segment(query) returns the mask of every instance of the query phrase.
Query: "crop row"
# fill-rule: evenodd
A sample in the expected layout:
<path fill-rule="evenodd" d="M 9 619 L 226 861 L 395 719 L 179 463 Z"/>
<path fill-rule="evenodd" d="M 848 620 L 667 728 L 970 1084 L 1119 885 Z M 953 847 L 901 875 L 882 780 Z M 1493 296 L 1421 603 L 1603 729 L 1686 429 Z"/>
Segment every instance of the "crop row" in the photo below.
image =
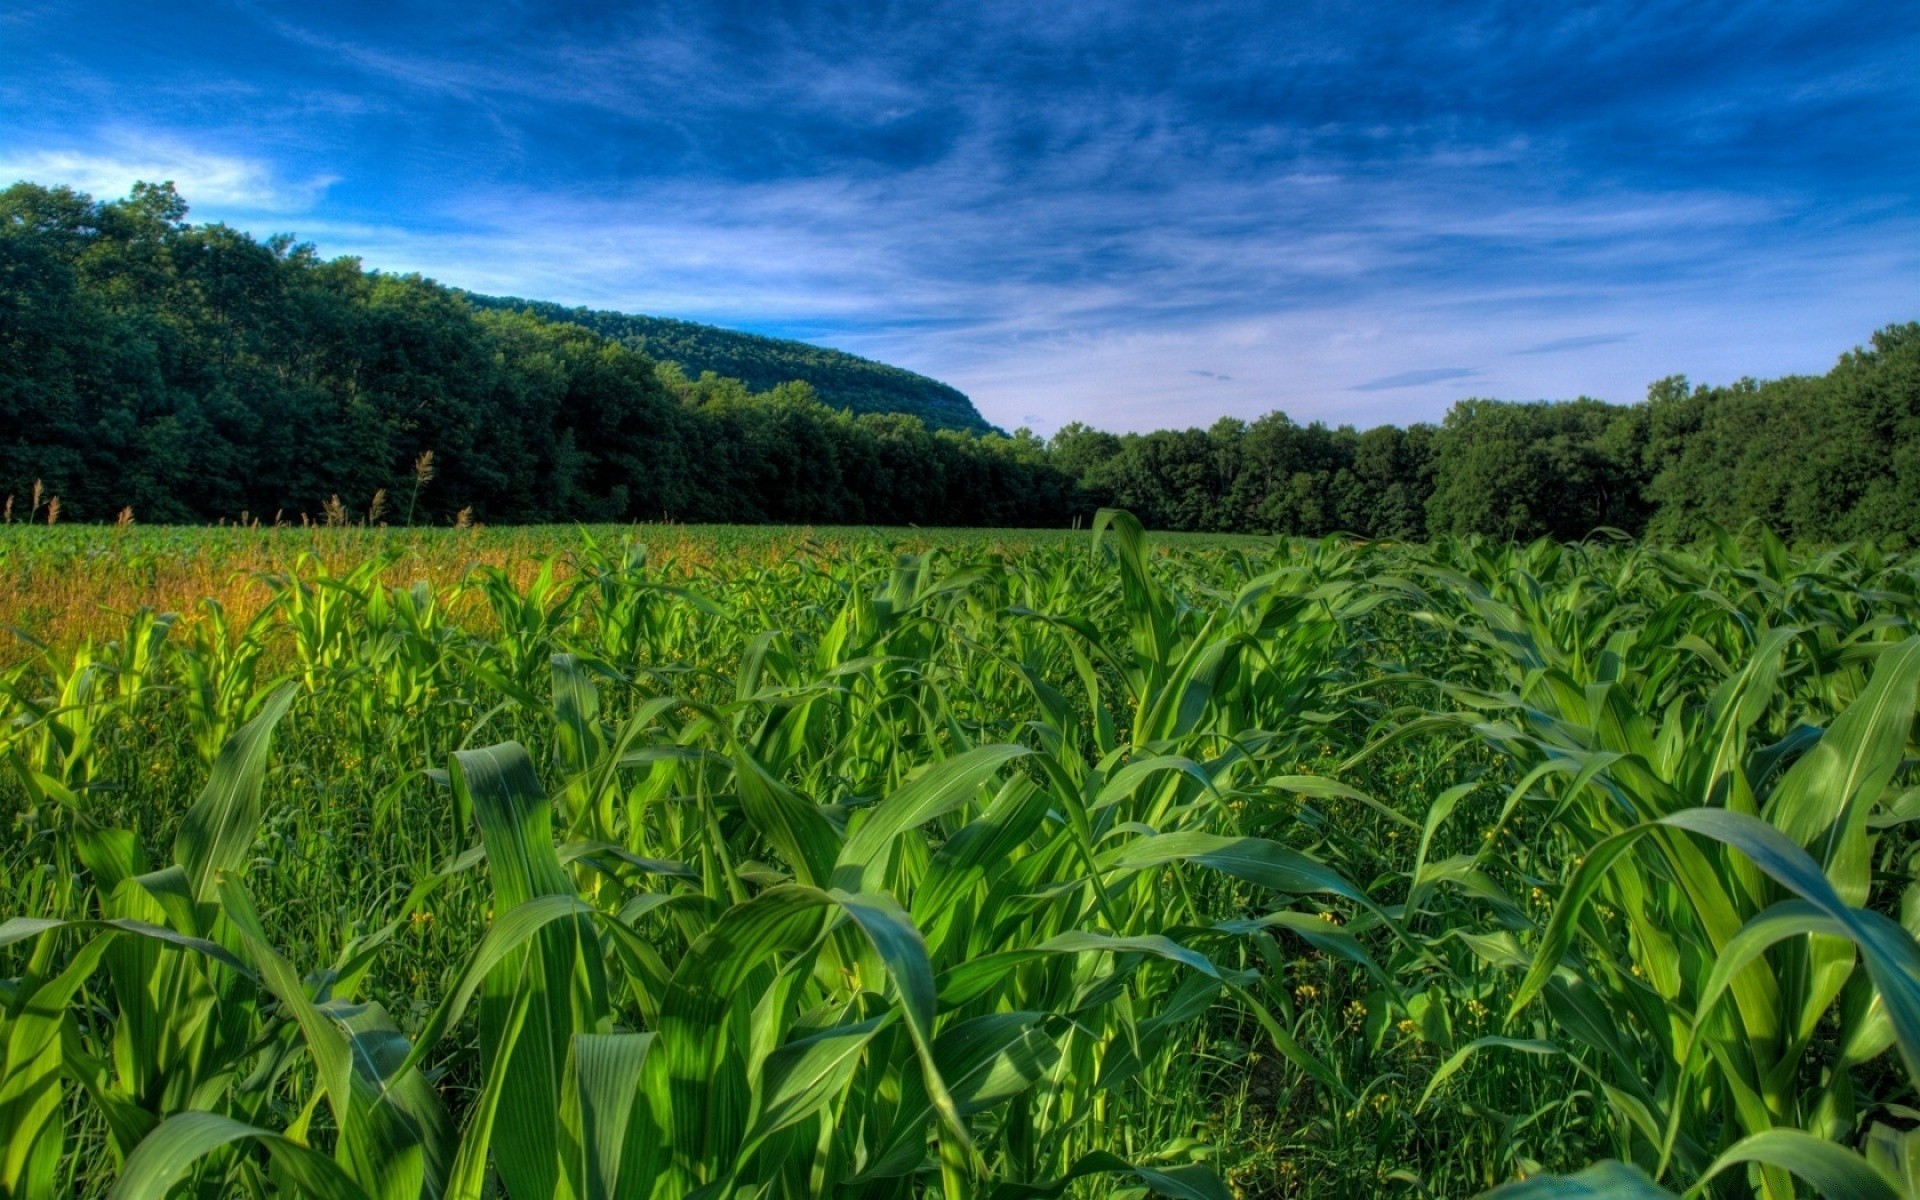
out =
<path fill-rule="evenodd" d="M 1913 874 L 1920 569 L 1862 546 L 1797 557 L 1766 535 L 1694 549 L 1447 541 L 1424 547 L 1293 541 L 1156 548 L 1123 512 L 1076 540 L 899 546 L 861 533 L 760 554 L 747 539 L 657 556 L 576 530 L 525 556 L 395 585 L 399 554 L 371 537 L 357 556 L 301 556 L 246 578 L 259 603 L 123 610 L 106 637 L 32 642 L 0 679 L 0 916 L 0 1196 L 684 1197 L 1475 1194 L 1919 1194 L 1920 946 Z M 58 578 L 85 556 L 43 529 L 0 550 L 9 578 Z"/>

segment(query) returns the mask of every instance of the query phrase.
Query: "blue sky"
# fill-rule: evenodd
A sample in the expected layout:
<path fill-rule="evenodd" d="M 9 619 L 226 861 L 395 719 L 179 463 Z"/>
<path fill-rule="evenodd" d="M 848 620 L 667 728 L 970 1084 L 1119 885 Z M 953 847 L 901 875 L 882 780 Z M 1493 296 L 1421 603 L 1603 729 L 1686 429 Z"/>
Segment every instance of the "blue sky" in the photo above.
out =
<path fill-rule="evenodd" d="M 199 219 L 296 234 L 322 250 L 480 290 L 696 319 L 818 341 L 927 372 L 963 388 L 993 422 L 1048 432 L 1075 418 L 1115 430 L 1184 426 L 1271 411 L 1356 425 L 1436 419 L 1459 397 L 1640 399 L 1650 379 L 1679 372 L 1704 382 L 1822 370 L 1881 324 L 1920 318 L 1920 8 L 1911 3 L 1390 4 L 412 4 L 15 3 L 0 15 L 0 174 L 117 195 L 135 178 L 174 178 Z"/>

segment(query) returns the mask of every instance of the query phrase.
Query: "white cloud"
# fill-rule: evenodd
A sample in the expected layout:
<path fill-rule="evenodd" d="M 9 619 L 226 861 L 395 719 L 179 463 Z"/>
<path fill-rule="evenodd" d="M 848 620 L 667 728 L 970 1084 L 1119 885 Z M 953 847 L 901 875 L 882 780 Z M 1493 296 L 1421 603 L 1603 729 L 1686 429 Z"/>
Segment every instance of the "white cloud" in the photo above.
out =
<path fill-rule="evenodd" d="M 669 184 L 624 195 L 483 191 L 452 199 L 431 229 L 303 221 L 298 231 L 328 253 L 354 253 L 383 270 L 415 270 L 472 290 L 760 328 L 806 328 L 811 339 L 939 377 L 969 393 L 990 421 L 1050 431 L 1073 419 L 1119 430 L 1194 425 L 1283 408 L 1297 419 L 1361 424 L 1437 419 L 1458 397 L 1638 399 L 1650 380 L 1679 371 L 1706 381 L 1827 369 L 1837 354 L 1920 302 L 1916 254 L 1887 252 L 1886 232 L 1794 239 L 1774 207 L 1726 197 L 1633 195 L 1547 199 L 1486 196 L 1485 212 L 1422 222 L 1437 207 L 1433 180 L 1371 187 L 1273 182 L 1160 196 L 1013 196 L 968 183 L 945 165 L 882 181 L 814 180 L 728 185 Z M 1352 390 L 1372 379 L 1427 376 L 1428 382 L 1374 392 Z M 1260 216 L 1285 207 L 1297 220 L 1261 229 Z M 1230 238 L 1208 238 L 1215 222 L 1238 227 Z M 1472 376 L 1438 377 L 1439 367 L 1474 369 Z M 1559 342 L 1559 354 L 1515 354 Z"/>
<path fill-rule="evenodd" d="M 195 209 L 235 210 L 243 212 L 298 212 L 308 210 L 335 180 L 324 176 L 301 181 L 287 180 L 263 160 L 201 149 L 169 137 L 153 137 L 122 131 L 107 134 L 87 148 L 56 147 L 0 150 L 0 182 L 24 180 L 51 185 L 64 184 L 103 199 L 124 196 L 136 181 L 157 182 L 171 181 Z"/>
<path fill-rule="evenodd" d="M 1858 225 L 1793 200 L 1722 193 L 1511 188 L 1508 181 L 1413 165 L 1393 177 L 1348 177 L 1306 157 L 1282 174 L 1239 180 L 1173 177 L 1134 186 L 1104 186 L 1105 171 L 1133 142 L 1115 130 L 1010 175 L 978 134 L 935 164 L 893 173 L 725 183 L 687 179 L 594 189 L 577 185 L 456 187 L 417 211 L 391 217 L 311 211 L 330 181 L 290 182 L 269 162 L 165 139 L 99 138 L 86 150 L 0 154 L 0 179 L 21 175 L 117 196 L 136 178 L 175 180 L 200 217 L 213 212 L 262 233 L 289 227 L 328 254 L 354 254 L 383 271 L 417 271 L 472 290 L 782 331 L 924 372 L 968 391 L 989 421 L 1050 431 L 1073 419 L 1117 429 L 1196 425 L 1283 408 L 1297 419 L 1366 424 L 1437 419 L 1460 396 L 1638 398 L 1649 380 L 1680 370 L 1707 381 L 1825 369 L 1837 353 L 1920 303 L 1920 253 L 1884 223 Z M 1355 387 L 1398 376 L 1407 386 L 1366 392 Z"/>

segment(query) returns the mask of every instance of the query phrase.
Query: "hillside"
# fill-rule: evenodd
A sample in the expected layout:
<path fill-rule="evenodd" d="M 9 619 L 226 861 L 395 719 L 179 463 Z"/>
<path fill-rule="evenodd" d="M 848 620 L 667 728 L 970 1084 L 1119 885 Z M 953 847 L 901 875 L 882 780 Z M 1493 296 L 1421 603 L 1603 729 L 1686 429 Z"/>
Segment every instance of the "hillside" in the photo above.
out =
<path fill-rule="evenodd" d="M 369 270 L 356 258 L 327 259 L 285 237 L 262 241 L 224 224 L 188 224 L 186 203 L 170 185 L 140 185 L 124 200 L 96 201 L 71 189 L 22 183 L 0 190 L 0 521 L 252 522 L 521 523 L 630 520 L 1061 525 L 1074 501 L 1064 474 L 1047 465 L 1042 442 L 924 427 L 918 418 L 829 408 L 810 387 L 776 385 L 761 391 L 717 375 L 678 381 L 632 345 L 522 307 L 482 307 L 428 278 Z M 956 392 L 962 418 L 978 418 Z"/>
<path fill-rule="evenodd" d="M 919 416 L 929 428 L 986 432 L 992 429 L 965 394 L 946 384 L 903 369 L 839 351 L 792 340 L 777 339 L 687 321 L 583 308 L 569 308 L 548 302 L 467 293 L 468 300 L 479 307 L 530 312 L 544 320 L 576 324 L 622 342 L 656 360 L 675 362 L 691 377 L 707 371 L 744 381 L 753 391 L 764 391 L 786 381 L 805 380 L 828 407 L 862 413 L 906 413 Z"/>

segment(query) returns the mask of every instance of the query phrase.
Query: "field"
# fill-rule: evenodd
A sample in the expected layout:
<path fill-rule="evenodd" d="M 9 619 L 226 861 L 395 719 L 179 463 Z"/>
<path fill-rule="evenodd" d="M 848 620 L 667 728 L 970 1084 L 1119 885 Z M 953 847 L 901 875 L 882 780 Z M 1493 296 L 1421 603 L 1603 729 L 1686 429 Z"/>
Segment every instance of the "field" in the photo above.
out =
<path fill-rule="evenodd" d="M 1914 886 L 1920 561 L 1862 545 L 1795 554 L 1764 533 L 1694 547 L 1155 537 L 1118 513 L 1088 531 L 1052 532 L 656 527 L 447 530 L 0 527 L 0 1196 L 675 1197 L 1424 1196 L 1511 1195 L 1920 1195 L 1920 889 Z"/>

